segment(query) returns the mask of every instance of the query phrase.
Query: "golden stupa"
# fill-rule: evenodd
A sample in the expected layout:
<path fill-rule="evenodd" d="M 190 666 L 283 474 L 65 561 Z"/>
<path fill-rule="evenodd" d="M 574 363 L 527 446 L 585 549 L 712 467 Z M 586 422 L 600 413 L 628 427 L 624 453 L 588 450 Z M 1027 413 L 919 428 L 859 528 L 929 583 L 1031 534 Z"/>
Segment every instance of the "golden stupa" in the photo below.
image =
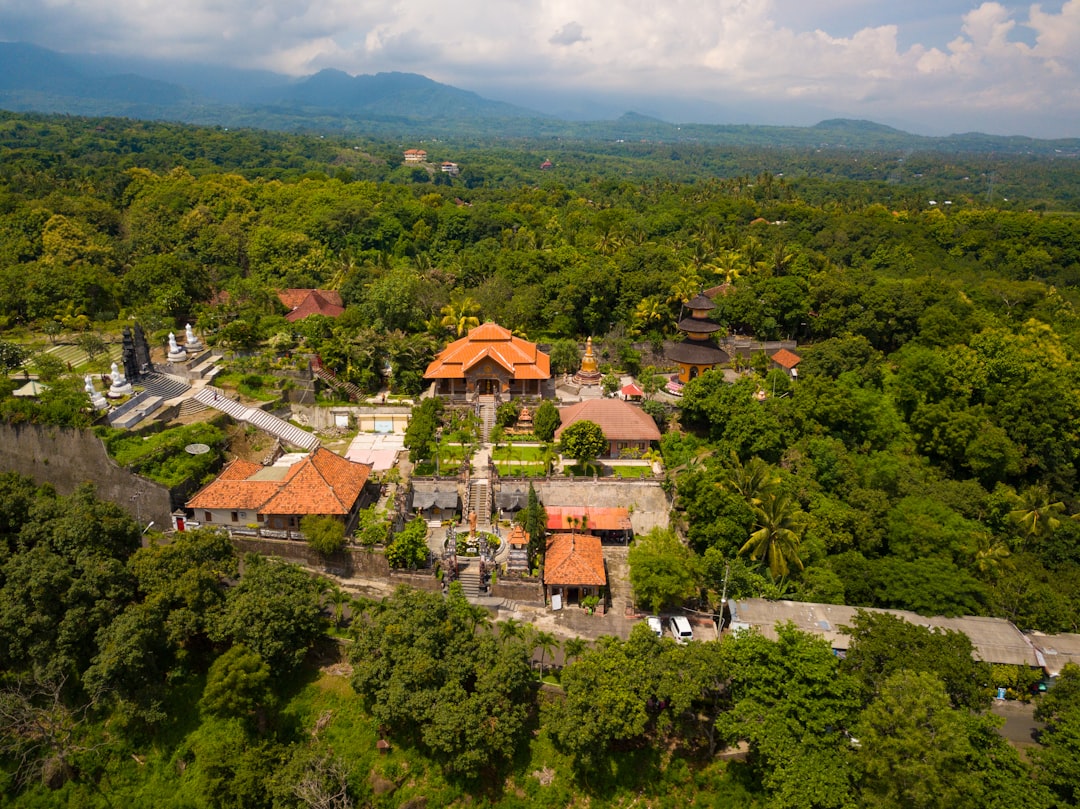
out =
<path fill-rule="evenodd" d="M 598 364 L 593 351 L 592 339 L 591 336 L 587 339 L 585 356 L 583 357 L 579 371 L 573 375 L 574 382 L 584 385 L 597 385 L 600 383 L 602 376 L 598 369 Z"/>

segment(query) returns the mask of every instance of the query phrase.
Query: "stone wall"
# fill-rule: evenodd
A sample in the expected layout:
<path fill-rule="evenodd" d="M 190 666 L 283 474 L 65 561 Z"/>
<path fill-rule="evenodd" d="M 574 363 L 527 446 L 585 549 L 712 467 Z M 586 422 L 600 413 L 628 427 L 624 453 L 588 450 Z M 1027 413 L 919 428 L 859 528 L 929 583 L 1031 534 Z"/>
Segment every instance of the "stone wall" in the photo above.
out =
<path fill-rule="evenodd" d="M 491 591 L 492 596 L 496 598 L 503 598 L 523 604 L 541 606 L 545 605 L 543 587 L 539 580 L 527 581 L 515 580 L 498 577 L 492 586 Z"/>
<path fill-rule="evenodd" d="M 381 549 L 351 548 L 326 558 L 312 549 L 306 542 L 300 541 L 238 536 L 233 535 L 233 543 L 239 552 L 275 556 L 343 578 L 391 579 L 390 568 Z"/>
<path fill-rule="evenodd" d="M 171 527 L 171 514 L 177 501 L 168 488 L 138 476 L 119 466 L 108 454 L 101 440 L 92 431 L 24 424 L 14 425 L 0 424 L 0 470 L 17 472 L 32 478 L 39 484 L 50 483 L 63 495 L 71 494 L 81 483 L 92 482 L 99 498 L 115 503 L 144 525 L 153 520 L 156 528 L 167 529 Z"/>

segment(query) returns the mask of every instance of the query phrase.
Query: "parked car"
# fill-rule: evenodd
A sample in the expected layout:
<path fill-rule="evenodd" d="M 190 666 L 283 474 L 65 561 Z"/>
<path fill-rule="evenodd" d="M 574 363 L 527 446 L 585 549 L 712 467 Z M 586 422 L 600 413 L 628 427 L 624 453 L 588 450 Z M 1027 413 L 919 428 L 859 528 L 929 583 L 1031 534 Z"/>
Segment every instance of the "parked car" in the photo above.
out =
<path fill-rule="evenodd" d="M 673 616 L 669 621 L 669 627 L 677 643 L 682 644 L 693 640 L 693 631 L 688 619 L 683 616 Z"/>
<path fill-rule="evenodd" d="M 661 619 L 657 616 L 651 615 L 646 618 L 648 627 L 658 637 L 663 637 L 663 627 Z"/>

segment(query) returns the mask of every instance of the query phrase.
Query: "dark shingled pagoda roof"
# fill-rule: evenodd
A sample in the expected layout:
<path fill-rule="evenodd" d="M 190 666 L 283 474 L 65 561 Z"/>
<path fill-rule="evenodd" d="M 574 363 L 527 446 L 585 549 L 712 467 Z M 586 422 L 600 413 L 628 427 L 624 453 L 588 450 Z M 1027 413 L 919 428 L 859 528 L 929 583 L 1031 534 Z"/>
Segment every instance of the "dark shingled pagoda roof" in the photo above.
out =
<path fill-rule="evenodd" d="M 709 311 L 716 308 L 716 304 L 709 298 L 704 295 L 699 294 L 690 300 L 686 302 L 685 307 L 691 310 L 700 310 Z"/>
<path fill-rule="evenodd" d="M 668 350 L 664 356 L 678 363 L 683 363 L 691 365 L 715 365 L 729 362 L 729 355 L 723 350 L 717 347 L 711 342 L 688 339 L 674 344 Z"/>
<path fill-rule="evenodd" d="M 679 330 L 685 332 L 694 332 L 704 334 L 710 334 L 723 329 L 723 326 L 705 318 L 685 317 L 676 325 Z"/>

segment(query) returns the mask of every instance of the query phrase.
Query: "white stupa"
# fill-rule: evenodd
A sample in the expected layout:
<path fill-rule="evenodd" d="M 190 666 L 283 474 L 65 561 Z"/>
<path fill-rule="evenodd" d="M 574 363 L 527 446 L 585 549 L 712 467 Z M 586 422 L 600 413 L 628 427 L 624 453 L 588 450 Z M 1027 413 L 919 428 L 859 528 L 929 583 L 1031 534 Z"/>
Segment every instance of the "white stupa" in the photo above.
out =
<path fill-rule="evenodd" d="M 192 325 L 188 323 L 185 328 L 185 349 L 190 356 L 203 350 L 204 347 L 200 339 L 194 333 Z"/>
<path fill-rule="evenodd" d="M 92 376 L 88 374 L 84 378 L 85 385 L 84 388 L 90 399 L 91 404 L 95 410 L 100 411 L 108 409 L 108 404 L 105 398 L 100 392 L 95 389 Z"/>
<path fill-rule="evenodd" d="M 177 344 L 175 334 L 171 332 L 168 334 L 169 348 L 167 358 L 170 363 L 179 363 L 186 362 L 188 358 L 187 353 L 184 347 Z"/>
<path fill-rule="evenodd" d="M 110 373 L 111 385 L 107 393 L 108 398 L 116 399 L 133 394 L 132 384 L 128 381 L 116 362 L 112 362 Z"/>

